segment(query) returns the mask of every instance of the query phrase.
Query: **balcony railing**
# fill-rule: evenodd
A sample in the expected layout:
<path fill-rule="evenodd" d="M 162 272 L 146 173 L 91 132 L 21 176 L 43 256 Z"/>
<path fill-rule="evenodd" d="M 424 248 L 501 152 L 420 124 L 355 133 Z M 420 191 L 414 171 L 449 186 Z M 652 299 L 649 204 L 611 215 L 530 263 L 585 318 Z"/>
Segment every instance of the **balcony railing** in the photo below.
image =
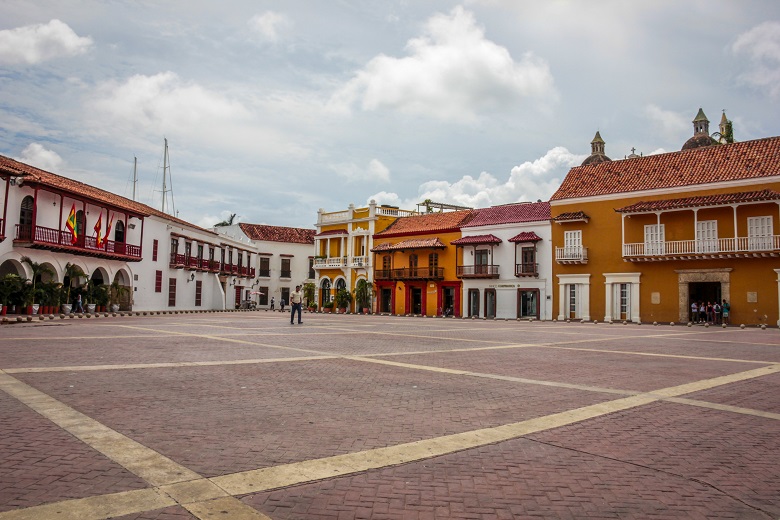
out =
<path fill-rule="evenodd" d="M 716 257 L 727 255 L 742 257 L 757 256 L 776 256 L 780 251 L 780 234 L 770 236 L 725 238 L 644 243 L 629 243 L 623 245 L 623 257 L 630 259 L 680 259 Z"/>
<path fill-rule="evenodd" d="M 520 264 L 515 264 L 515 276 L 518 277 L 532 276 L 537 277 L 539 276 L 538 263 L 524 263 Z"/>
<path fill-rule="evenodd" d="M 375 270 L 375 280 L 442 280 L 444 277 L 444 268 L 439 267 L 433 268 L 417 267 L 419 268 L 404 268 L 384 270 Z"/>
<path fill-rule="evenodd" d="M 189 257 L 188 261 L 187 259 L 186 267 L 191 270 L 199 270 L 201 269 L 202 261 L 200 258 L 194 257 Z"/>
<path fill-rule="evenodd" d="M 330 257 L 326 258 L 314 258 L 314 268 L 334 268 L 343 267 L 347 265 L 347 257 Z"/>
<path fill-rule="evenodd" d="M 280 278 L 291 278 L 291 271 L 289 270 L 282 270 L 280 273 Z"/>
<path fill-rule="evenodd" d="M 266 269 L 262 268 L 258 270 L 258 276 L 263 277 L 270 277 L 270 269 Z"/>
<path fill-rule="evenodd" d="M 141 259 L 141 246 L 112 241 L 107 239 L 98 247 L 96 237 L 79 236 L 74 244 L 72 240 L 72 234 L 68 231 L 63 231 L 56 229 L 39 226 L 25 225 L 16 225 L 14 242 L 26 243 L 56 250 L 65 250 L 78 254 L 112 257 L 120 256 L 129 261 L 137 261 Z"/>
<path fill-rule="evenodd" d="M 186 259 L 184 254 L 171 253 L 170 263 L 170 267 L 179 268 L 183 268 L 186 264 Z"/>
<path fill-rule="evenodd" d="M 355 256 L 350 258 L 350 266 L 353 267 L 367 267 L 368 265 L 368 257 L 364 256 Z"/>
<path fill-rule="evenodd" d="M 580 246 L 566 246 L 564 247 L 556 247 L 556 262 L 561 263 L 567 263 L 571 264 L 576 263 L 588 263 L 587 248 Z"/>
<path fill-rule="evenodd" d="M 467 265 L 457 266 L 456 270 L 456 274 L 458 278 L 499 278 L 499 265 L 487 264 L 484 265 L 480 264 L 475 265 Z"/>

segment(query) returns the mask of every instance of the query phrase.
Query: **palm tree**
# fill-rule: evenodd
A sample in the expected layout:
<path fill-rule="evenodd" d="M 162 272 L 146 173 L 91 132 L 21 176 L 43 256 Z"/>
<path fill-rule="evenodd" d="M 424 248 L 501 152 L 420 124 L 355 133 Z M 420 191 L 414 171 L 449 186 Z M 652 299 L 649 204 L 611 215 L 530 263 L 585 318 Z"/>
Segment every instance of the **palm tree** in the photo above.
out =
<path fill-rule="evenodd" d="M 82 270 L 77 264 L 67 263 L 64 270 L 64 277 L 68 279 L 68 286 L 67 284 L 65 303 L 70 303 L 70 292 L 73 280 L 80 276 L 84 274 Z"/>
<path fill-rule="evenodd" d="M 215 223 L 215 227 L 229 226 L 233 225 L 235 219 L 237 215 L 235 214 L 231 214 L 228 220 L 223 220 L 223 221 L 216 224 Z"/>
<path fill-rule="evenodd" d="M 54 270 L 49 266 L 33 261 L 30 257 L 25 256 L 21 258 L 22 262 L 27 264 L 32 272 L 32 286 L 31 295 L 33 299 L 36 297 L 36 281 L 45 274 L 53 277 L 55 274 Z M 29 302 L 28 305 L 32 304 L 34 302 Z"/>

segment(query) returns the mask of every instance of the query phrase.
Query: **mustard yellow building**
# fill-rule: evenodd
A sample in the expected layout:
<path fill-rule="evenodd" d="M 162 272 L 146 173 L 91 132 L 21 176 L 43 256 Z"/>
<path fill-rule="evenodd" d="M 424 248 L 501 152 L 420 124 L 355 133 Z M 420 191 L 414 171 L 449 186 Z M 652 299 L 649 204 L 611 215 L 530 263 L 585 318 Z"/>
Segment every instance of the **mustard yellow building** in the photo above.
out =
<path fill-rule="evenodd" d="M 371 251 L 373 244 L 373 235 L 385 229 L 398 218 L 416 214 L 416 211 L 405 210 L 390 206 L 378 205 L 372 200 L 367 207 L 356 208 L 351 203 L 347 210 L 326 213 L 323 209 L 319 209 L 314 244 L 315 256 L 313 266 L 316 273 L 316 299 L 321 309 L 333 305 L 336 292 L 340 289 L 347 289 L 352 293 L 358 280 L 363 279 L 372 285 L 373 281 L 373 269 Z M 353 310 L 357 302 L 353 302 Z"/>
<path fill-rule="evenodd" d="M 710 136 L 705 115 L 701 110 L 694 121 L 694 136 L 677 152 L 612 161 L 604 154 L 604 142 L 597 133 L 591 155 L 582 166 L 572 168 L 551 200 L 552 236 L 555 253 L 553 268 L 554 304 L 558 319 L 652 322 L 724 321 L 724 315 L 702 318 L 691 314 L 691 305 L 701 306 L 728 303 L 730 324 L 780 324 L 780 236 L 773 231 L 780 228 L 780 137 L 724 144 Z M 724 118 L 721 124 L 721 138 L 731 131 Z"/>
<path fill-rule="evenodd" d="M 431 316 L 441 315 L 443 309 L 452 308 L 455 316 L 461 315 L 462 297 L 461 282 L 457 275 L 457 246 L 450 244 L 461 237 L 461 229 L 474 215 L 474 210 L 447 211 L 400 218 L 381 232 L 374 235 L 374 246 L 375 268 L 374 275 L 377 294 L 378 312 L 398 314 L 411 314 Z"/>

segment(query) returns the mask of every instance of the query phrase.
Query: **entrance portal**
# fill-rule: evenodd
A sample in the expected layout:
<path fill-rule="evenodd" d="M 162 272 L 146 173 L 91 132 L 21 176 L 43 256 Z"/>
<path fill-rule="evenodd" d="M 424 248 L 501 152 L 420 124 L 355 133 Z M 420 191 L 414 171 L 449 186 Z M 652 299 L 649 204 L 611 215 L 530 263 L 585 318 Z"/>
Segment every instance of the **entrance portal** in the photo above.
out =
<path fill-rule="evenodd" d="M 411 298 L 411 313 L 417 315 L 422 314 L 422 289 L 418 288 L 411 288 L 410 292 Z"/>
<path fill-rule="evenodd" d="M 722 301 L 721 292 L 721 282 L 696 282 L 694 283 L 689 283 L 689 297 L 690 301 L 702 302 L 706 304 L 708 302 L 718 302 Z"/>

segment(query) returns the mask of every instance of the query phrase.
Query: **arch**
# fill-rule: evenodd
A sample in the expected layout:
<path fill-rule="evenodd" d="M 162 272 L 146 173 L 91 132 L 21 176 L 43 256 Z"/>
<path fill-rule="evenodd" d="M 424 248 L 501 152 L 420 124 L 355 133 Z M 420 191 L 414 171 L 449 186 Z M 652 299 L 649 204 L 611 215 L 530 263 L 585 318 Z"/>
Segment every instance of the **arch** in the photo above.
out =
<path fill-rule="evenodd" d="M 115 233 L 114 241 L 118 243 L 125 243 L 125 228 L 124 223 L 120 220 L 118 220 L 115 225 L 114 229 Z"/>
<path fill-rule="evenodd" d="M 121 285 L 126 286 L 130 286 L 131 276 L 124 269 L 120 269 L 114 274 L 113 282 L 117 282 Z"/>
<path fill-rule="evenodd" d="M 90 280 L 96 285 L 101 285 L 110 283 L 108 281 L 110 278 L 107 271 L 103 267 L 99 267 L 94 270 L 90 276 Z"/>
<path fill-rule="evenodd" d="M 346 278 L 340 276 L 336 279 L 335 286 L 336 291 L 342 290 L 347 288 Z"/>
<path fill-rule="evenodd" d="M 0 263 L 0 278 L 1 278 L 9 274 L 13 274 L 22 277 L 26 277 L 26 272 L 24 267 L 18 259 L 8 258 Z"/>
<path fill-rule="evenodd" d="M 332 285 L 331 280 L 327 277 L 323 277 L 320 282 L 320 307 L 322 308 L 330 306 L 332 298 Z"/>

